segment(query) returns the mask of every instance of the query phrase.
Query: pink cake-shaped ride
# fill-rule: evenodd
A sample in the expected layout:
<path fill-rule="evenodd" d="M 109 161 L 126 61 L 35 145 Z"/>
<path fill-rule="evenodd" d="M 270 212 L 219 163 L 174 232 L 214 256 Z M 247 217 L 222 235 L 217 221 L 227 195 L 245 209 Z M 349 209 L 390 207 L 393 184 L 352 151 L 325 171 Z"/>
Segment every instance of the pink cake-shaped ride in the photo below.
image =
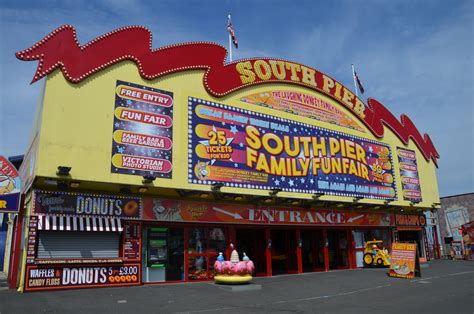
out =
<path fill-rule="evenodd" d="M 244 252 L 242 261 L 239 260 L 239 256 L 237 250 L 232 250 L 230 261 L 225 261 L 222 253 L 220 253 L 214 265 L 214 268 L 216 272 L 214 279 L 216 283 L 225 284 L 242 284 L 247 283 L 252 280 L 252 274 L 254 270 L 254 264 Z M 231 249 L 233 249 L 233 245 L 231 243 Z"/>

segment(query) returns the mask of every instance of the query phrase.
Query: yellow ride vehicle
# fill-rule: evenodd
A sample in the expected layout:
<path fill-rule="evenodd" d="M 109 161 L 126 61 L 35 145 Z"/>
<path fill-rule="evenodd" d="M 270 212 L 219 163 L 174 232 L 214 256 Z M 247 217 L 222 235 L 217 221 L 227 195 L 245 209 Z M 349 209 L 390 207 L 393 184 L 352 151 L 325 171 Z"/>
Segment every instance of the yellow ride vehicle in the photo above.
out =
<path fill-rule="evenodd" d="M 385 248 L 381 249 L 382 245 L 383 245 L 383 241 L 379 240 L 372 241 L 368 241 L 365 248 L 364 252 L 363 261 L 365 266 L 390 266 L 390 260 L 391 258 L 388 252 Z"/>

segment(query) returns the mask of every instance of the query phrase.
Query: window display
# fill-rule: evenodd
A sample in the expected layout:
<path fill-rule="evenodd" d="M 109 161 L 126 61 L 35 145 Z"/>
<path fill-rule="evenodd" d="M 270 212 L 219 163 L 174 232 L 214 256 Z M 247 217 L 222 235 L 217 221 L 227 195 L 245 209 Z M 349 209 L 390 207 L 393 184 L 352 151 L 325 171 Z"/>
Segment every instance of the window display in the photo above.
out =
<path fill-rule="evenodd" d="M 215 274 L 213 264 L 220 252 L 225 252 L 226 248 L 226 236 L 224 228 L 192 228 L 188 229 L 188 243 L 188 280 L 197 280 L 212 279 Z"/>

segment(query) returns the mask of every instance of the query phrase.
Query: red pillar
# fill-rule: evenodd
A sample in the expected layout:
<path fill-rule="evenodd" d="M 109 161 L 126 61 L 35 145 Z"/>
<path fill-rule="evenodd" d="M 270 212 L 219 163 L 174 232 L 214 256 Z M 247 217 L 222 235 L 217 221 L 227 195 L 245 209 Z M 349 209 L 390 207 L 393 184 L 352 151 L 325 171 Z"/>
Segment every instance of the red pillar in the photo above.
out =
<path fill-rule="evenodd" d="M 269 228 L 267 228 L 265 229 L 266 247 L 265 254 L 266 258 L 266 262 L 267 276 L 272 276 L 272 264 L 271 247 L 270 249 L 268 245 L 271 238 L 271 233 Z"/>
<path fill-rule="evenodd" d="M 302 261 L 302 249 L 300 245 L 301 241 L 302 241 L 301 237 L 301 233 L 300 229 L 296 229 L 296 239 L 297 243 L 296 247 L 297 247 L 296 251 L 297 257 L 297 271 L 298 273 L 302 273 L 303 272 Z"/>
<path fill-rule="evenodd" d="M 328 245 L 327 230 L 325 229 L 323 229 L 324 247 L 324 260 L 325 270 L 326 272 L 329 271 L 329 254 Z"/>
<path fill-rule="evenodd" d="M 437 226 L 432 226 L 433 238 L 434 236 L 435 242 L 435 258 L 440 259 L 441 257 L 440 245 L 439 242 L 437 230 Z"/>
<path fill-rule="evenodd" d="M 349 268 L 352 269 L 356 268 L 355 248 L 355 244 L 353 236 L 351 229 L 347 229 L 348 245 L 348 251 L 349 257 L 348 255 L 349 261 Z"/>
<path fill-rule="evenodd" d="M 11 257 L 10 261 L 10 265 L 8 279 L 9 288 L 13 289 L 17 288 L 18 275 L 21 255 L 21 241 L 23 229 L 23 225 L 24 215 L 20 212 L 17 217 L 16 223 L 14 227 L 14 237 L 12 243 L 10 255 Z M 22 204 L 23 206 L 23 201 Z"/>
<path fill-rule="evenodd" d="M 184 281 L 188 281 L 189 275 L 189 254 L 188 256 L 189 250 L 189 228 L 184 228 L 184 278 L 185 276 Z"/>

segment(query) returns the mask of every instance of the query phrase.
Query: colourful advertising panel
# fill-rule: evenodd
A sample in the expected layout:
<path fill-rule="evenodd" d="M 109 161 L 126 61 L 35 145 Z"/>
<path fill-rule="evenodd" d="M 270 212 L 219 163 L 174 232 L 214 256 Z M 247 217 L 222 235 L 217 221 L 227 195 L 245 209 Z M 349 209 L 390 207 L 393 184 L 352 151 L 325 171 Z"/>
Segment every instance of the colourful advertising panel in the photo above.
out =
<path fill-rule="evenodd" d="M 172 178 L 172 139 L 173 117 L 173 93 L 122 81 L 117 81 L 116 91 L 112 149 L 112 163 L 111 172 L 117 173 L 164 178 Z"/>
<path fill-rule="evenodd" d="M 99 216 L 117 217 L 131 219 L 139 219 L 141 215 L 142 207 L 141 199 L 136 197 L 108 195 L 81 193 L 73 193 L 61 192 L 43 191 L 35 190 L 34 197 L 33 213 L 38 214 L 55 214 L 76 215 Z"/>
<path fill-rule="evenodd" d="M 392 252 L 391 263 L 390 267 L 389 276 L 403 278 L 415 278 L 415 271 L 417 254 L 416 252 L 417 248 L 416 243 L 400 243 L 394 242 L 392 245 Z"/>
<path fill-rule="evenodd" d="M 36 251 L 37 245 L 37 235 L 38 221 L 38 217 L 34 216 L 30 216 L 29 220 L 28 229 L 28 239 L 27 250 L 26 263 L 29 264 L 34 264 L 35 262 Z"/>
<path fill-rule="evenodd" d="M 322 193 L 341 196 L 356 196 L 381 199 L 396 198 L 396 186 L 394 180 L 392 159 L 389 145 L 298 122 L 245 110 L 190 97 L 189 102 L 189 159 L 188 182 L 195 184 L 210 184 L 221 182 L 230 187 L 248 188 L 268 190 L 279 189 L 283 191 L 305 193 Z"/>
<path fill-rule="evenodd" d="M 312 210 L 276 207 L 270 207 L 199 202 L 189 202 L 174 200 L 170 200 L 152 199 L 143 199 L 144 205 L 144 220 L 168 221 L 228 223 L 245 224 L 295 225 L 348 226 L 389 226 L 393 225 L 393 216 L 388 213 L 378 213 L 356 212 L 328 210 Z"/>
<path fill-rule="evenodd" d="M 244 102 L 275 109 L 275 110 L 282 111 L 297 115 L 303 116 L 356 130 L 361 132 L 365 132 L 363 128 L 353 119 L 351 117 L 335 106 L 313 95 L 293 91 L 281 90 L 274 90 L 248 95 L 241 98 L 240 100 Z"/>
<path fill-rule="evenodd" d="M 132 221 L 124 221 L 123 240 L 122 242 L 123 248 L 122 247 L 123 252 L 123 259 L 126 261 L 139 261 L 141 256 L 141 226 L 140 222 Z"/>
<path fill-rule="evenodd" d="M 409 150 L 402 148 L 397 147 L 397 152 L 399 164 L 401 182 L 402 186 L 402 193 L 404 201 L 405 200 L 422 202 L 422 198 L 420 182 L 419 177 L 415 151 Z"/>
<path fill-rule="evenodd" d="M 67 266 L 27 266 L 25 286 L 25 291 L 56 289 L 83 288 L 111 286 L 139 285 L 141 280 L 141 269 L 139 263 L 125 263 L 127 264 L 104 266 L 95 265 Z"/>
<path fill-rule="evenodd" d="M 0 213 L 17 213 L 19 209 L 20 205 L 21 185 L 21 181 L 18 173 L 14 166 L 10 162 L 6 157 L 0 156 Z"/>

